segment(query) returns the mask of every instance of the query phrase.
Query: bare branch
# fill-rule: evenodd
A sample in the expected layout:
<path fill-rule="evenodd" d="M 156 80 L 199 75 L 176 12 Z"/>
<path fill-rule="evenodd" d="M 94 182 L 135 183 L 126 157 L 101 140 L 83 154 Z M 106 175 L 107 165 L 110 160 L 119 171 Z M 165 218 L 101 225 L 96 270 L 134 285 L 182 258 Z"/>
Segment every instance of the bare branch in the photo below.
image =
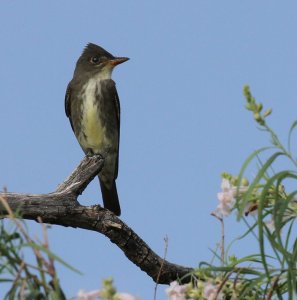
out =
<path fill-rule="evenodd" d="M 182 279 L 183 284 L 191 280 L 191 276 L 187 276 L 193 269 L 168 262 L 160 257 L 130 228 L 116 216 L 111 212 L 98 205 L 92 206 L 83 206 L 78 203 L 77 199 L 91 181 L 100 171 L 103 165 L 103 159 L 99 156 L 92 157 L 85 157 L 69 177 L 59 186 L 55 192 L 47 194 L 21 194 L 4 192 L 0 193 L 0 197 L 4 198 L 12 211 L 17 212 L 25 219 L 38 221 L 39 217 L 45 223 L 84 229 L 99 232 L 107 237 L 123 251 L 127 258 L 145 272 L 156 282 L 163 284 L 168 284 L 177 279 Z M 7 208 L 0 202 L 0 215 L 8 215 Z"/>

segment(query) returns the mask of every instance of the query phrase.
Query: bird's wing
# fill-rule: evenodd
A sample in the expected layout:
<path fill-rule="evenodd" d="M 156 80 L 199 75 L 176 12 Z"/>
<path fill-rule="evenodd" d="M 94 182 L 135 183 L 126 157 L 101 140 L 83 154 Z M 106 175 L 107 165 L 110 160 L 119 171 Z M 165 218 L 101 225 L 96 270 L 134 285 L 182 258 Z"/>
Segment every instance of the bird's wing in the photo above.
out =
<path fill-rule="evenodd" d="M 68 83 L 70 84 L 68 84 L 65 96 L 65 112 L 67 117 L 69 118 L 72 129 L 74 132 L 74 128 L 72 122 L 71 113 L 71 109 L 70 105 L 71 101 L 71 82 Z"/>
<path fill-rule="evenodd" d="M 105 81 L 107 81 L 107 88 L 108 92 L 107 94 L 109 95 L 110 99 L 108 99 L 113 106 L 117 120 L 118 140 L 117 159 L 115 169 L 115 178 L 117 178 L 118 174 L 119 156 L 119 152 L 120 132 L 120 103 L 118 94 L 116 89 L 116 85 L 114 81 L 110 79 Z"/>

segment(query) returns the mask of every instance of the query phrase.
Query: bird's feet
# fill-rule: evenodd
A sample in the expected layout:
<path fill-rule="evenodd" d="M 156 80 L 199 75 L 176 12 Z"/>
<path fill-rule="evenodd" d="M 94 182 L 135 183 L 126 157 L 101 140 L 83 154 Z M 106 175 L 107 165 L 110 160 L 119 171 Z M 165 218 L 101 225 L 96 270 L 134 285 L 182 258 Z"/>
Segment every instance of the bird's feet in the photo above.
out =
<path fill-rule="evenodd" d="M 89 148 L 86 152 L 86 156 L 89 157 L 96 157 L 101 159 L 105 158 L 100 154 L 96 154 L 90 149 Z"/>
<path fill-rule="evenodd" d="M 89 149 L 85 152 L 87 157 L 91 157 L 95 155 L 91 149 Z"/>

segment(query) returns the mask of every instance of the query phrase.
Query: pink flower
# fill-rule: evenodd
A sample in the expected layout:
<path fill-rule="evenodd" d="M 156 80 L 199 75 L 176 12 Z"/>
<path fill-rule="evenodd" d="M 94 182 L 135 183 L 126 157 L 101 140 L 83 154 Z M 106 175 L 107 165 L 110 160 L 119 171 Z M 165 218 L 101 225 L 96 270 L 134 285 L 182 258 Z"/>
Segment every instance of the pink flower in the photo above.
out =
<path fill-rule="evenodd" d="M 228 216 L 233 208 L 236 202 L 235 198 L 238 192 L 241 193 L 245 192 L 248 188 L 245 186 L 240 186 L 238 189 L 237 186 L 233 186 L 229 180 L 225 178 L 222 179 L 221 187 L 222 191 L 217 194 L 217 197 L 219 201 L 219 203 L 215 211 L 214 212 L 218 217 Z"/>
<path fill-rule="evenodd" d="M 210 282 L 206 283 L 205 284 L 203 290 L 203 297 L 208 300 L 219 300 L 223 299 L 221 294 L 217 295 L 218 287 Z"/>
<path fill-rule="evenodd" d="M 127 293 L 116 293 L 116 295 L 117 299 L 122 300 L 137 300 L 138 298 Z"/>
<path fill-rule="evenodd" d="M 170 283 L 170 287 L 165 290 L 165 291 L 167 295 L 169 300 L 185 300 L 185 294 L 188 289 L 188 286 L 186 285 L 179 285 L 177 281 L 174 281 Z"/>
<path fill-rule="evenodd" d="M 235 203 L 234 192 L 234 188 L 231 184 L 229 180 L 228 180 L 224 178 L 223 177 L 221 187 L 222 191 L 217 194 L 217 197 L 219 201 L 219 204 L 216 209 L 215 212 L 218 216 L 228 216 L 230 213 Z"/>
<path fill-rule="evenodd" d="M 77 295 L 77 298 L 80 300 L 92 300 L 97 299 L 99 299 L 97 298 L 101 296 L 101 291 L 99 290 L 95 290 L 87 292 L 81 289 L 81 291 L 80 289 Z"/>

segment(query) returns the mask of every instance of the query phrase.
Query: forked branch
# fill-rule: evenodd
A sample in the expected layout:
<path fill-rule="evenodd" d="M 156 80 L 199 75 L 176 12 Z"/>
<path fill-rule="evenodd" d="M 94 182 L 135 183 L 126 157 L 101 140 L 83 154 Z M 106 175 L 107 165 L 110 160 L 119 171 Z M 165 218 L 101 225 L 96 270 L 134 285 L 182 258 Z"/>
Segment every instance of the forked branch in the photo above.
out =
<path fill-rule="evenodd" d="M 38 221 L 40 217 L 44 223 L 85 229 L 98 232 L 106 236 L 124 252 L 128 259 L 149 275 L 156 283 L 168 284 L 177 279 L 181 279 L 185 283 L 190 281 L 191 277 L 187 275 L 194 270 L 191 268 L 177 265 L 164 260 L 159 256 L 130 228 L 116 216 L 111 212 L 103 208 L 99 205 L 89 206 L 83 206 L 78 203 L 77 198 L 100 171 L 103 165 L 103 160 L 100 156 L 84 157 L 79 165 L 65 181 L 59 185 L 56 191 L 48 194 L 25 194 L 2 192 L 0 196 L 5 199 L 12 211 L 17 212 L 25 219 Z M 7 212 L 3 205 L 0 204 L 0 214 L 5 216 Z"/>

